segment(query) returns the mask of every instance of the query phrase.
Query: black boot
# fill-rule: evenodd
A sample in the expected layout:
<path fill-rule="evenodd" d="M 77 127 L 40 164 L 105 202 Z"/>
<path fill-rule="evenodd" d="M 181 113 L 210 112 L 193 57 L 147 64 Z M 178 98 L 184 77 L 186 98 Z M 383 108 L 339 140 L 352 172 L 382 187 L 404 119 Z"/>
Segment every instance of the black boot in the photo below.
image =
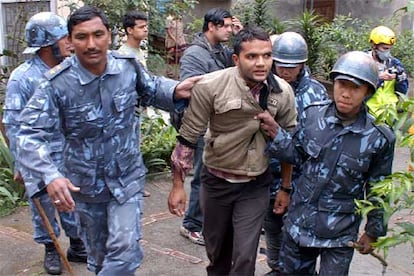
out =
<path fill-rule="evenodd" d="M 48 274 L 55 275 L 61 275 L 62 271 L 62 267 L 60 257 L 53 243 L 48 243 L 50 244 L 45 244 L 44 268 Z"/>
<path fill-rule="evenodd" d="M 70 238 L 70 246 L 67 251 L 67 257 L 68 261 L 86 263 L 87 261 L 87 253 L 85 249 L 85 247 L 81 239 L 76 239 Z"/>

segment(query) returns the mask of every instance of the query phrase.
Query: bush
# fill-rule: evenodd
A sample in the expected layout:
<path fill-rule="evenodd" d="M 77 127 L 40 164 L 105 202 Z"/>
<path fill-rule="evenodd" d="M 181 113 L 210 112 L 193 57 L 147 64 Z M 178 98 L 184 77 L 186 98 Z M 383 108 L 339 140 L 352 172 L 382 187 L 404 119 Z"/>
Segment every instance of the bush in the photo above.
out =
<path fill-rule="evenodd" d="M 339 15 L 334 18 L 333 22 L 324 24 L 318 27 L 315 36 L 319 37 L 319 43 L 317 48 L 310 48 L 310 56 L 315 56 L 315 62 L 311 66 L 311 70 L 313 74 L 325 79 L 329 79 L 329 73 L 337 59 L 343 54 L 349 51 L 358 50 L 363 51 L 369 49 L 368 39 L 372 24 L 368 22 L 342 15 Z M 316 51 L 316 53 L 311 54 L 312 51 Z"/>
<path fill-rule="evenodd" d="M 411 30 L 407 30 L 400 33 L 402 34 L 397 34 L 397 41 L 392 50 L 393 55 L 399 59 L 402 63 L 407 72 L 410 76 L 414 76 L 414 61 L 412 57 L 414 56 L 414 42 L 413 33 Z"/>
<path fill-rule="evenodd" d="M 408 147 L 411 153 L 411 160 L 409 168 L 405 171 L 398 171 L 387 177 L 383 180 L 376 183 L 372 183 L 372 188 L 369 197 L 373 198 L 377 205 L 365 200 L 357 200 L 358 212 L 365 215 L 374 209 L 384 209 L 384 222 L 389 225 L 388 234 L 384 237 L 380 237 L 374 245 L 377 249 L 383 251 L 386 258 L 389 249 L 400 244 L 410 243 L 414 251 L 414 223 L 409 221 L 404 221 L 398 222 L 394 225 L 390 225 L 391 218 L 399 211 L 404 210 L 412 211 L 414 207 L 414 188 L 413 184 L 414 180 L 413 164 L 414 158 L 414 99 L 401 95 L 399 103 L 397 107 L 390 105 L 384 108 L 383 112 L 377 119 L 379 123 L 384 122 L 392 126 L 396 136 L 397 146 Z"/>
<path fill-rule="evenodd" d="M 166 122 L 159 111 L 155 110 L 156 115 L 151 117 L 147 115 L 143 114 L 142 118 L 141 139 L 141 149 L 144 161 L 144 162 L 150 173 L 164 171 L 168 171 L 170 167 L 170 159 L 171 153 L 176 143 L 176 136 L 177 134 L 174 128 Z"/>
<path fill-rule="evenodd" d="M 14 171 L 13 158 L 11 153 L 2 135 L 0 133 L 0 216 L 6 215 L 10 213 L 20 202 L 24 198 L 25 189 L 23 185 L 18 183 L 13 180 Z"/>

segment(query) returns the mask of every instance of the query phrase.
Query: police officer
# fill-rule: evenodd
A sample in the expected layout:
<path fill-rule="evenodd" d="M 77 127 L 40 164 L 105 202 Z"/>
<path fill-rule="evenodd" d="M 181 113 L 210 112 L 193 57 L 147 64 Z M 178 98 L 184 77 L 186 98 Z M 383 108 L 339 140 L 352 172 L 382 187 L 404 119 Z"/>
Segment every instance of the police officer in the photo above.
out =
<path fill-rule="evenodd" d="M 82 236 L 88 253 L 88 269 L 99 275 L 133 275 L 141 263 L 143 254 L 139 241 L 141 237 L 140 219 L 142 195 L 146 172 L 138 146 L 140 137 L 136 136 L 134 109 L 138 100 L 143 106 L 152 105 L 158 108 L 170 109 L 179 108 L 181 98 L 189 98 L 192 86 L 198 77 L 189 79 L 179 84 L 175 81 L 148 75 L 139 62 L 131 55 L 114 52 L 108 52 L 111 36 L 108 19 L 99 8 L 84 6 L 72 13 L 68 21 L 69 40 L 73 45 L 75 54 L 45 74 L 45 79 L 39 86 L 21 114 L 21 126 L 17 135 L 18 157 L 22 166 L 38 174 L 43 180 L 43 184 L 31 186 L 28 191 L 32 194 L 45 190 L 59 211 L 73 211 L 75 207 L 79 215 Z M 49 146 L 52 134 L 57 126 L 66 137 L 63 152 L 64 165 L 60 171 L 51 158 L 52 151 Z"/>
<path fill-rule="evenodd" d="M 289 133 L 279 127 L 273 118 L 264 113 L 257 116 L 262 122 L 262 130 L 273 138 L 269 151 L 270 155 L 301 167 L 284 222 L 283 240 L 279 258 L 282 275 L 348 275 L 350 263 L 353 255 L 353 248 L 347 247 L 350 241 L 357 241 L 361 247 L 360 252 L 366 254 L 373 250 L 372 244 L 377 238 L 386 234 L 382 210 L 376 209 L 368 213 L 364 232 L 358 240 L 358 235 L 361 218 L 355 211 L 354 199 L 363 199 L 370 191 L 370 183 L 378 181 L 391 173 L 394 153 L 395 137 L 391 129 L 384 125 L 375 125 L 375 118 L 368 113 L 365 101 L 375 91 L 378 80 L 377 66 L 370 56 L 364 52 L 354 51 L 341 56 L 335 64 L 329 76 L 334 82 L 333 101 L 314 103 L 305 109 L 305 116 L 298 127 L 293 133 Z M 316 260 L 320 255 L 320 267 L 319 274 L 316 273 Z"/>
<path fill-rule="evenodd" d="M 41 12 L 31 17 L 25 27 L 25 39 L 28 47 L 24 50 L 23 54 L 35 54 L 31 58 L 14 70 L 9 78 L 7 86 L 3 121 L 10 144 L 11 153 L 16 158 L 17 154 L 16 135 L 20 125 L 18 117 L 24 107 L 36 89 L 43 74 L 51 68 L 60 63 L 64 57 L 69 56 L 71 47 L 67 39 L 68 33 L 66 23 L 64 19 L 50 12 Z M 45 252 L 44 267 L 48 274 L 61 275 L 61 265 L 60 258 L 49 234 L 42 221 L 37 209 L 34 205 L 32 199 L 29 199 L 31 209 L 34 232 L 34 240 L 38 243 L 45 245 Z M 86 252 L 83 243 L 78 235 L 78 223 L 74 213 L 60 213 L 60 219 L 62 226 L 70 240 L 70 246 L 67 252 L 68 261 L 86 262 Z M 30 195 L 38 197 L 50 221 L 56 235 L 59 236 L 61 230 L 55 217 L 56 209 L 46 194 L 33 194 L 29 187 L 45 184 L 37 184 L 43 180 L 38 176 L 27 171 L 26 183 Z M 53 160 L 60 166 L 62 161 L 62 153 L 64 142 L 64 138 L 61 133 L 55 132 L 49 146 Z M 15 162 L 15 180 L 21 181 L 19 162 Z"/>
<path fill-rule="evenodd" d="M 299 34 L 294 32 L 285 32 L 278 36 L 273 43 L 272 52 L 274 62 L 272 70 L 278 76 L 286 81 L 292 86 L 295 96 L 295 102 L 298 114 L 297 121 L 303 120 L 305 115 L 304 109 L 314 102 L 328 100 L 328 95 L 324 86 L 316 80 L 311 77 L 309 69 L 306 65 L 308 57 L 308 49 L 307 44 L 303 37 Z M 279 271 L 278 260 L 282 237 L 282 217 L 286 210 L 289 199 L 289 195 L 300 172 L 297 167 L 293 167 L 293 174 L 288 164 L 281 162 L 276 158 L 271 158 L 270 163 L 270 167 L 274 181 L 270 188 L 270 200 L 263 226 L 265 231 L 267 263 L 272 270 L 267 275 L 278 275 Z"/>
<path fill-rule="evenodd" d="M 376 93 L 369 99 L 367 104 L 372 114 L 377 116 L 382 113 L 381 108 L 386 105 L 391 104 L 395 105 L 398 101 L 398 96 L 396 92 L 407 94 L 409 84 L 406 72 L 403 66 L 399 60 L 391 55 L 391 50 L 396 41 L 396 37 L 394 33 L 390 28 L 383 26 L 378 26 L 371 31 L 369 41 L 371 45 L 371 49 L 369 52 L 376 63 L 378 68 L 379 80 L 377 87 Z"/>

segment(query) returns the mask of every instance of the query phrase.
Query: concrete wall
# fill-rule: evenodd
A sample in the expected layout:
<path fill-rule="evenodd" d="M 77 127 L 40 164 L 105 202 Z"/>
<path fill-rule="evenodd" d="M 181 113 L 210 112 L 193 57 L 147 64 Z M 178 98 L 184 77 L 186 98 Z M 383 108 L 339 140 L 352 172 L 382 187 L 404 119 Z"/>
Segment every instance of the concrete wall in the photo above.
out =
<path fill-rule="evenodd" d="M 408 1 L 404 0 L 395 0 L 388 2 L 382 1 L 383 3 L 379 1 L 365 0 L 352 0 L 342 1 L 336 0 L 337 14 L 341 14 L 345 15 L 350 14 L 352 17 L 376 21 L 377 23 L 381 23 L 385 24 L 390 21 L 394 11 L 406 6 Z M 406 15 L 401 18 L 400 30 L 413 29 L 413 15 Z"/>
<path fill-rule="evenodd" d="M 194 15 L 198 17 L 203 18 L 205 13 L 210 9 L 216 7 L 221 7 L 229 10 L 232 4 L 232 1 L 230 0 L 214 0 L 210 1 L 206 0 L 199 0 L 199 3 L 195 9 L 193 13 Z"/>

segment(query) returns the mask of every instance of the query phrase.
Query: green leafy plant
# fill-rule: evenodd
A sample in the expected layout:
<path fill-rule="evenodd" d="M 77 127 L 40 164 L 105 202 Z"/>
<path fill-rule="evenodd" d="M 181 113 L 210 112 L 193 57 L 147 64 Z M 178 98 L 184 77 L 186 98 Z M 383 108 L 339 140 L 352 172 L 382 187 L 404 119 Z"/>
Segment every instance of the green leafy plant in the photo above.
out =
<path fill-rule="evenodd" d="M 312 73 L 321 77 L 321 78 L 328 79 L 329 73 L 337 59 L 343 54 L 349 51 L 356 50 L 365 50 L 369 49 L 369 45 L 368 40 L 372 25 L 370 22 L 362 21 L 362 20 L 343 15 L 337 15 L 332 22 L 325 23 L 317 27 L 317 30 L 312 32 L 313 36 L 317 38 L 317 42 L 314 47 L 309 49 L 309 55 L 314 58 L 314 63 L 309 63 Z"/>
<path fill-rule="evenodd" d="M 392 49 L 392 52 L 393 56 L 397 57 L 402 63 L 403 64 L 406 71 L 409 75 L 413 76 L 414 72 L 414 61 L 412 57 L 414 56 L 414 43 L 413 32 L 410 30 L 406 30 L 401 33 L 397 35 L 397 41 Z"/>
<path fill-rule="evenodd" d="M 176 136 L 177 134 L 174 128 L 165 121 L 160 112 L 156 110 L 156 115 L 150 117 L 147 115 L 143 114 L 141 138 L 141 149 L 143 156 L 144 162 L 150 173 L 169 170 L 171 153 L 176 143 Z"/>
<path fill-rule="evenodd" d="M 254 0 L 252 5 L 246 5 L 246 3 L 242 1 L 237 2 L 232 9 L 232 14 L 238 17 L 241 22 L 244 26 L 257 26 L 261 27 L 269 33 L 280 33 L 281 30 L 284 30 L 284 24 L 282 23 L 269 12 L 271 6 L 277 1 L 273 0 Z"/>
<path fill-rule="evenodd" d="M 414 163 L 414 121 L 413 117 L 414 107 L 414 99 L 401 95 L 399 104 L 396 106 L 391 106 L 383 107 L 381 115 L 377 118 L 378 123 L 386 123 L 392 126 L 396 136 L 397 146 L 406 147 L 410 148 L 411 157 L 410 166 L 407 170 L 395 172 L 381 181 L 372 184 L 372 188 L 368 197 L 374 199 L 375 204 L 366 200 L 360 200 L 356 201 L 359 214 L 366 215 L 371 211 L 379 208 L 384 210 L 384 222 L 389 225 L 387 236 L 379 238 L 374 245 L 378 250 L 383 251 L 385 259 L 390 248 L 394 247 L 400 244 L 410 243 L 414 251 L 414 223 L 409 221 L 402 221 L 391 224 L 392 219 L 399 211 L 413 212 L 414 206 L 414 174 L 412 170 Z"/>
<path fill-rule="evenodd" d="M 24 186 L 20 184 L 13 180 L 14 170 L 13 158 L 11 153 L 2 135 L 0 133 L 0 216 L 5 215 L 11 212 L 18 204 L 22 200 L 24 196 L 25 191 Z"/>
<path fill-rule="evenodd" d="M 324 22 L 324 18 L 312 11 L 305 11 L 302 15 L 296 18 L 287 21 L 288 29 L 299 33 L 303 36 L 306 41 L 308 45 L 308 51 L 309 51 L 307 63 L 311 69 L 316 61 L 318 57 L 318 52 L 319 46 L 322 40 L 319 30 L 319 28 Z"/>

